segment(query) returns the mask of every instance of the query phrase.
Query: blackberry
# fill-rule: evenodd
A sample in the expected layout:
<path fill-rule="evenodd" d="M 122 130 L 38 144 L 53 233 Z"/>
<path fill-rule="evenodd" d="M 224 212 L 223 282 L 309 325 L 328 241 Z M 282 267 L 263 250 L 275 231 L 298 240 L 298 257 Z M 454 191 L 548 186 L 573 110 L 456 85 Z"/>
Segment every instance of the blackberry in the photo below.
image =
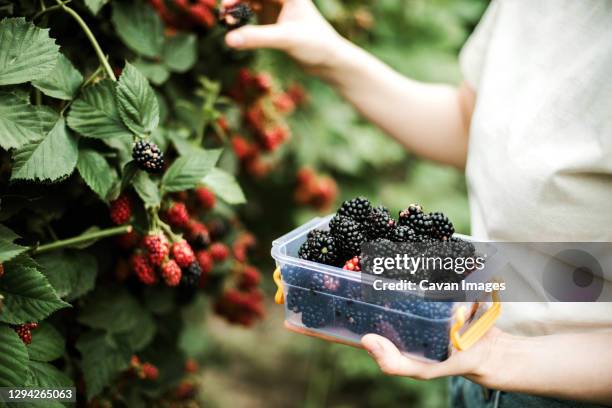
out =
<path fill-rule="evenodd" d="M 365 304 L 355 302 L 351 300 L 336 299 L 334 306 L 335 320 L 354 333 L 361 335 L 365 334 L 369 331 L 372 311 L 372 307 Z"/>
<path fill-rule="evenodd" d="M 417 204 L 412 204 L 407 208 L 401 211 L 400 210 L 398 224 L 404 226 L 410 226 L 418 236 L 425 237 L 431 236 L 433 224 L 428 214 L 423 213 L 422 207 Z"/>
<path fill-rule="evenodd" d="M 311 274 L 310 279 L 306 286 L 309 289 L 316 291 L 330 293 L 334 293 L 338 292 L 341 288 L 341 283 L 340 279 L 331 275 L 316 272 Z"/>
<path fill-rule="evenodd" d="M 361 251 L 361 245 L 367 240 L 362 230 L 362 225 L 350 218 L 345 217 L 337 223 L 330 231 L 335 240 L 340 246 L 342 257 L 344 259 L 359 255 Z"/>
<path fill-rule="evenodd" d="M 247 24 L 253 16 L 253 12 L 250 7 L 246 4 L 242 3 L 238 3 L 238 4 L 231 6 L 228 8 L 221 11 L 219 18 L 222 24 L 228 28 L 232 29 L 240 27 Z"/>
<path fill-rule="evenodd" d="M 452 223 L 443 213 L 439 212 L 434 212 L 429 214 L 429 217 L 432 223 L 432 236 L 437 239 L 442 240 L 448 240 L 451 238 L 455 231 L 454 227 Z"/>
<path fill-rule="evenodd" d="M 349 217 L 343 216 L 345 215 L 335 214 L 331 219 L 329 222 L 328 226 L 330 231 L 331 231 L 335 230 L 340 223 L 341 222 Z M 309 234 L 314 231 L 318 230 L 314 230 L 310 232 L 309 233 Z"/>
<path fill-rule="evenodd" d="M 449 328 L 447 322 L 428 322 L 420 334 L 421 346 L 425 357 L 432 360 L 441 361 L 448 359 L 449 337 Z"/>
<path fill-rule="evenodd" d="M 364 222 L 366 235 L 368 239 L 372 240 L 378 238 L 388 238 L 395 228 L 396 226 L 396 222 L 390 215 L 388 209 L 382 206 L 380 206 L 373 209 L 372 210 Z"/>
<path fill-rule="evenodd" d="M 319 231 L 321 232 L 309 236 L 299 249 L 298 256 L 303 259 L 328 265 L 337 266 L 340 259 L 339 254 L 339 247 L 333 236 L 328 231 Z"/>
<path fill-rule="evenodd" d="M 198 286 L 202 272 L 202 271 L 198 262 L 194 261 L 189 264 L 186 268 L 182 269 L 181 284 L 187 287 L 194 287 Z"/>
<path fill-rule="evenodd" d="M 295 313 L 301 313 L 301 317 L 303 325 L 310 328 L 317 328 L 325 326 L 333 321 L 331 314 L 333 304 L 333 300 L 331 297 L 307 290 L 294 287 L 289 287 L 287 292 L 286 303 L 288 309 Z"/>
<path fill-rule="evenodd" d="M 133 159 L 135 160 L 139 168 L 149 173 L 158 173 L 163 169 L 164 161 L 163 153 L 155 143 L 149 141 L 141 140 L 133 144 L 132 155 Z"/>
<path fill-rule="evenodd" d="M 362 222 L 368 217 L 372 209 L 371 204 L 367 198 L 361 197 L 357 197 L 351 200 L 344 201 L 340 207 L 337 212 L 340 215 L 346 216 L 354 219 L 355 221 Z"/>
<path fill-rule="evenodd" d="M 414 230 L 408 226 L 404 225 L 396 227 L 391 233 L 388 238 L 394 242 L 419 242 L 419 238 L 416 234 Z"/>

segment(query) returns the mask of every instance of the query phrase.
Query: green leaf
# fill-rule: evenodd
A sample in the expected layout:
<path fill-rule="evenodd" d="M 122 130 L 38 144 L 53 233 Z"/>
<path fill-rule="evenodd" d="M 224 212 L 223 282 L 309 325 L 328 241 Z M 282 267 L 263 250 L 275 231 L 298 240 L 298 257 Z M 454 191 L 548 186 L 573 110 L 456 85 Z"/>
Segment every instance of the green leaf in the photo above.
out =
<path fill-rule="evenodd" d="M 7 326 L 0 325 L 0 387 L 23 387 L 26 383 L 27 377 L 28 353 L 25 345 L 20 339 L 15 331 Z"/>
<path fill-rule="evenodd" d="M 99 10 L 110 0 L 85 0 L 85 3 L 89 10 L 95 15 L 99 12 Z"/>
<path fill-rule="evenodd" d="M 64 373 L 49 363 L 36 361 L 30 361 L 27 367 L 28 371 L 27 387 L 34 388 L 61 388 L 74 386 L 72 380 Z M 46 403 L 45 406 L 49 406 Z"/>
<path fill-rule="evenodd" d="M 170 192 L 186 190 L 193 188 L 200 183 L 203 178 L 212 170 L 219 158 L 221 153 L 219 148 L 214 150 L 208 150 L 180 157 L 168 168 L 162 179 L 162 191 L 166 192 Z"/>
<path fill-rule="evenodd" d="M 177 34 L 166 39 L 163 55 L 164 64 L 172 71 L 182 73 L 192 68 L 197 59 L 197 45 L 196 36 L 192 34 Z"/>
<path fill-rule="evenodd" d="M 115 337 L 129 346 L 130 349 L 134 352 L 141 351 L 150 344 L 154 337 L 156 332 L 156 326 L 151 313 L 145 310 L 141 310 L 140 314 L 135 326 L 128 331 L 116 334 Z"/>
<path fill-rule="evenodd" d="M 127 162 L 123 168 L 121 181 L 121 185 L 120 190 L 123 191 L 128 188 L 132 181 L 136 175 L 138 173 L 139 169 L 135 161 L 131 160 L 131 161 Z"/>
<path fill-rule="evenodd" d="M 24 17 L 18 18 L 7 18 L 0 21 L 0 85 L 18 84 L 43 78 L 49 74 L 57 62 L 59 46 L 49 36 L 49 29 L 40 29 L 30 22 L 26 22 Z"/>
<path fill-rule="evenodd" d="M 41 90 L 44 94 L 58 99 L 69 100 L 73 99 L 84 79 L 81 74 L 64 55 L 60 53 L 58 57 L 58 61 L 54 69 L 48 75 L 41 79 L 32 82 L 32 85 Z"/>
<path fill-rule="evenodd" d="M 33 266 L 31 259 L 23 256 L 4 264 L 5 273 L 0 282 L 0 294 L 4 296 L 4 305 L 0 315 L 0 321 L 11 324 L 21 324 L 34 321 L 41 321 L 55 311 L 70 306 L 69 304 L 60 299 L 46 277 Z"/>
<path fill-rule="evenodd" d="M 81 176 L 86 183 L 102 200 L 106 200 L 110 191 L 117 179 L 116 174 L 103 156 L 93 149 L 81 149 L 79 153 L 77 168 Z"/>
<path fill-rule="evenodd" d="M 32 342 L 27 346 L 29 357 L 32 360 L 44 362 L 54 361 L 63 355 L 65 346 L 65 341 L 61 334 L 48 322 L 42 322 L 38 328 L 32 331 Z"/>
<path fill-rule="evenodd" d="M 133 65 L 126 63 L 118 82 L 116 96 L 119 106 L 119 115 L 127 127 L 137 134 L 144 134 L 149 133 L 157 127 L 159 120 L 159 106 L 155 94 L 145 78 Z"/>
<path fill-rule="evenodd" d="M 103 329 L 111 333 L 116 333 L 125 332 L 136 326 L 142 308 L 135 298 L 122 288 L 112 287 L 103 287 L 98 289 L 90 295 L 77 320 L 84 325 L 97 329 Z"/>
<path fill-rule="evenodd" d="M 28 143 L 42 139 L 44 134 L 39 113 L 35 107 L 31 105 L 27 99 L 20 98 L 18 95 L 12 93 L 0 92 L 0 146 L 6 150 L 13 148 L 18 148 Z"/>
<path fill-rule="evenodd" d="M 131 50 L 138 54 L 149 57 L 157 57 L 161 56 L 164 41 L 163 24 L 160 18 L 149 5 L 139 1 L 131 1 L 129 2 L 113 2 L 113 8 L 112 21 L 118 35 Z"/>
<path fill-rule="evenodd" d="M 14 165 L 11 180 L 23 179 L 26 180 L 54 181 L 71 174 L 76 165 L 78 157 L 78 150 L 77 143 L 74 137 L 70 135 L 65 125 L 65 120 L 61 117 L 43 140 L 29 144 L 15 151 L 13 155 Z"/>
<path fill-rule="evenodd" d="M 103 332 L 97 331 L 93 331 L 81 336 L 77 341 L 76 346 L 82 356 L 81 368 L 83 372 L 86 386 L 88 400 L 99 393 L 114 380 L 117 375 L 128 368 L 131 355 L 131 351 L 123 344 L 117 342 L 110 336 L 105 336 Z"/>
<path fill-rule="evenodd" d="M 72 105 L 67 119 L 69 127 L 85 137 L 104 139 L 119 137 L 132 137 L 130 130 L 124 125 L 120 117 L 115 96 L 115 84 L 110 80 L 106 79 L 84 89 Z"/>
<path fill-rule="evenodd" d="M 246 201 L 244 194 L 240 186 L 234 176 L 218 168 L 213 168 L 208 175 L 203 178 L 202 183 L 209 187 L 214 193 L 229 204 L 240 204 Z"/>
<path fill-rule="evenodd" d="M 134 66 L 152 83 L 156 85 L 160 85 L 164 83 L 169 77 L 170 73 L 163 65 L 159 63 L 141 60 L 133 63 Z"/>
<path fill-rule="evenodd" d="M 161 200 L 160 192 L 158 187 L 156 183 L 151 180 L 149 174 L 143 171 L 138 171 L 133 181 L 133 186 L 136 191 L 145 204 L 146 207 L 159 207 Z"/>
<path fill-rule="evenodd" d="M 82 296 L 92 290 L 94 286 L 98 268 L 97 262 L 94 256 L 84 251 L 70 250 L 65 250 L 46 253 L 37 256 L 36 260 L 40 265 L 42 270 L 59 297 L 71 300 Z"/>
<path fill-rule="evenodd" d="M 29 248 L 13 243 L 13 241 L 20 237 L 8 228 L 0 224 L 0 264 L 10 260 L 16 257 L 27 250 Z"/>

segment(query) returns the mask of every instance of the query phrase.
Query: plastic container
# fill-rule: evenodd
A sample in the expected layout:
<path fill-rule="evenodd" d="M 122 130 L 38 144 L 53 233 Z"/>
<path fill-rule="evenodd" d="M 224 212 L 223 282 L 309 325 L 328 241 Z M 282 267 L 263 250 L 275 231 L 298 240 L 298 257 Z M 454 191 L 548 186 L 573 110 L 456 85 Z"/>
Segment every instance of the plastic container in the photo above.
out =
<path fill-rule="evenodd" d="M 388 338 L 407 356 L 433 361 L 442 361 L 448 358 L 453 347 L 457 350 L 465 350 L 478 340 L 494 323 L 501 311 L 496 293 L 484 294 L 476 300 L 457 302 L 440 302 L 426 301 L 411 292 L 375 292 L 368 283 L 369 275 L 300 259 L 296 254 L 311 229 L 326 229 L 331 216 L 316 218 L 274 241 L 271 252 L 277 266 L 273 277 L 278 287 L 275 299 L 276 303 L 285 305 L 285 326 L 292 331 L 361 348 L 360 338 L 367 333 L 376 333 Z M 491 302 L 482 300 L 492 298 Z"/>

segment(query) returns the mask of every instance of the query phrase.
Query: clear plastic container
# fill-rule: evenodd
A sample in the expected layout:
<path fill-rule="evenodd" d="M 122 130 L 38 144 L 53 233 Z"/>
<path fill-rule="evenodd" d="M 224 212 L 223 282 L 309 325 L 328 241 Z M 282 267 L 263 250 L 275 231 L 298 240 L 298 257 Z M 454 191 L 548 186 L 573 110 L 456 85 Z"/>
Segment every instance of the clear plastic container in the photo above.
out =
<path fill-rule="evenodd" d="M 433 361 L 444 361 L 450 354 L 453 347 L 457 350 L 467 349 L 481 337 L 494 323 L 500 312 L 500 305 L 495 294 L 483 294 L 476 299 L 459 302 L 442 302 L 426 301 L 413 293 L 384 291 L 380 292 L 373 291 L 368 283 L 369 275 L 300 259 L 296 254 L 311 229 L 326 229 L 331 216 L 316 218 L 274 241 L 272 248 L 272 254 L 277 266 L 273 276 L 278 288 L 275 299 L 277 303 L 285 305 L 285 326 L 292 331 L 332 341 L 359 347 L 361 337 L 368 333 L 380 334 L 393 342 L 406 356 Z M 313 290 L 313 280 L 318 283 L 317 290 Z M 476 275 L 473 280 L 480 280 Z"/>

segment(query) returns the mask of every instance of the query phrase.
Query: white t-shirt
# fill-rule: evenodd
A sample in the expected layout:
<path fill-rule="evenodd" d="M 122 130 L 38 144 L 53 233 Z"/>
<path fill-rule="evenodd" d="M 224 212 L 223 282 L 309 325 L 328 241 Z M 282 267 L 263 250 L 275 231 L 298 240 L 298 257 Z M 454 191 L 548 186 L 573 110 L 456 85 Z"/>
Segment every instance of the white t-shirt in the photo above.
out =
<path fill-rule="evenodd" d="M 612 241 L 612 0 L 496 0 L 491 3 L 480 23 L 461 51 L 460 62 L 465 80 L 478 94 L 472 119 L 466 172 L 468 183 L 473 237 L 496 241 Z M 612 328 L 612 303 L 504 303 L 498 326 L 513 333 L 533 335 Z M 527 270 L 522 272 L 526 281 L 533 278 Z"/>

